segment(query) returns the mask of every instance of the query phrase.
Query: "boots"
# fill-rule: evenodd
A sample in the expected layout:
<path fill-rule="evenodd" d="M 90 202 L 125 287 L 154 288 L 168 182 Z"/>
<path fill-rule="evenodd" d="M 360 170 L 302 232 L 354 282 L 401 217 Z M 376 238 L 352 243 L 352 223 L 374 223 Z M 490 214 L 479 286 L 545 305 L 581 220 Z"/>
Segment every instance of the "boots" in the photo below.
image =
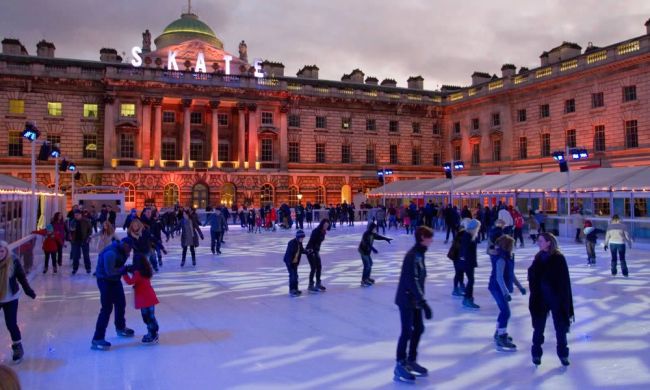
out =
<path fill-rule="evenodd" d="M 463 293 L 460 287 L 454 287 L 453 291 L 452 292 L 452 296 L 461 297 L 463 296 Z"/>
<path fill-rule="evenodd" d="M 462 305 L 467 308 L 472 309 L 478 309 L 481 307 L 473 302 L 473 298 L 469 298 L 465 297 L 463 300 Z"/>
<path fill-rule="evenodd" d="M 496 347 L 498 351 L 507 352 L 515 352 L 516 350 L 516 345 L 512 343 L 511 339 L 508 337 L 507 333 L 503 333 L 505 334 L 497 335 L 496 343 Z"/>
<path fill-rule="evenodd" d="M 19 341 L 12 344 L 12 360 L 14 364 L 17 364 L 21 362 L 23 358 L 24 354 L 24 352 L 21 341 Z"/>
<path fill-rule="evenodd" d="M 415 361 L 408 361 L 407 364 L 408 368 L 410 372 L 422 377 L 428 376 L 428 370 L 424 367 L 420 365 Z"/>
<path fill-rule="evenodd" d="M 398 361 L 395 367 L 394 372 L 394 380 L 400 382 L 411 382 L 415 381 L 415 377 L 409 370 L 406 362 L 402 361 Z"/>

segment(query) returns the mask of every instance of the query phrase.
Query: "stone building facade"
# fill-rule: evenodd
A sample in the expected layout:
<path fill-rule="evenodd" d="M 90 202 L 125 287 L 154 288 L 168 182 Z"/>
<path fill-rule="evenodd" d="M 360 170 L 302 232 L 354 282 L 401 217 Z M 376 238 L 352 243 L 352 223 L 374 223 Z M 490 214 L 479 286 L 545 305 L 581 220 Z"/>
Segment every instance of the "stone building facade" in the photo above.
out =
<path fill-rule="evenodd" d="M 140 64 L 124 63 L 114 49 L 101 49 L 99 62 L 54 58 L 54 44 L 43 41 L 37 46 L 37 56 L 30 56 L 17 39 L 4 39 L 0 63 L 0 172 L 30 178 L 30 145 L 19 136 L 27 120 L 36 122 L 47 141 L 59 144 L 65 158 L 76 163 L 81 174 L 76 186 L 106 185 L 128 187 L 126 207 L 140 207 L 152 203 L 161 207 L 178 203 L 200 207 L 218 204 L 295 204 L 298 200 L 325 203 L 353 202 L 353 196 L 378 186 L 377 169 L 390 168 L 395 173 L 385 180 L 440 177 L 442 163 L 451 159 L 464 159 L 469 174 L 530 171 L 557 169 L 547 154 L 569 144 L 588 148 L 594 155 L 590 163 L 611 166 L 647 164 L 650 145 L 649 115 L 650 83 L 650 34 L 600 49 L 591 46 L 583 53 L 577 45 L 566 43 L 542 55 L 540 68 L 516 72 L 514 65 L 504 65 L 502 77 L 475 72 L 472 87 L 443 87 L 441 91 L 424 91 L 422 77 L 410 77 L 407 88 L 398 88 L 394 79 L 379 80 L 356 69 L 338 81 L 319 80 L 317 65 L 303 67 L 295 77 L 285 77 L 283 64 L 269 61 L 249 63 L 247 45 L 241 41 L 238 55 L 228 53 L 210 28 L 189 12 L 168 26 L 155 41 L 157 47 L 152 51 L 150 32 L 145 30 L 139 54 Z M 38 182 L 50 186 L 54 184 L 53 161 L 37 163 Z M 72 175 L 62 174 L 61 185 L 70 189 Z"/>

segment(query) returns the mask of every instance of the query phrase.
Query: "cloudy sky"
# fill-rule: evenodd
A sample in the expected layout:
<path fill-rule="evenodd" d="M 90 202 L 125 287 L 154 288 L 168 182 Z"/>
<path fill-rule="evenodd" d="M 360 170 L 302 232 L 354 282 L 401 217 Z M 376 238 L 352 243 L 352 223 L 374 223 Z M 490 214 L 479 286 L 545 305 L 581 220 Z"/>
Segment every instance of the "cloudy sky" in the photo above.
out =
<path fill-rule="evenodd" d="M 566 40 L 586 47 L 588 42 L 602 46 L 645 34 L 644 22 L 650 18 L 650 0 L 491 0 L 192 0 L 192 7 L 202 20 L 212 27 L 229 52 L 237 53 L 238 43 L 243 39 L 248 43 L 249 57 L 284 62 L 286 75 L 292 76 L 304 64 L 318 64 L 321 78 L 336 80 L 358 67 L 368 76 L 397 79 L 399 86 L 405 86 L 407 77 L 420 74 L 425 77 L 425 89 L 437 89 L 441 84 L 467 85 L 474 70 L 500 74 L 501 64 L 508 63 L 530 67 L 538 66 L 540 54 Z M 3 0 L 0 15 L 0 36 L 19 38 L 31 54 L 35 54 L 35 45 L 41 38 L 55 42 L 57 57 L 98 60 L 101 47 L 111 47 L 129 53 L 132 46 L 141 45 L 141 33 L 148 27 L 154 38 L 187 7 L 187 0 Z"/>

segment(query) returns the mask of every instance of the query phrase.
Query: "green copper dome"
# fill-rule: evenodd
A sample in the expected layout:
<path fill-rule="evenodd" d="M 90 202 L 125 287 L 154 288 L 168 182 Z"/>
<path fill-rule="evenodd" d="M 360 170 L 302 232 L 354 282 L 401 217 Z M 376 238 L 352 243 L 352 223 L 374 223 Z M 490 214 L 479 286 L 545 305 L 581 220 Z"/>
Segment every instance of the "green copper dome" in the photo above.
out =
<path fill-rule="evenodd" d="M 190 13 L 183 13 L 180 18 L 174 21 L 168 25 L 160 36 L 155 39 L 156 48 L 159 49 L 191 40 L 197 39 L 223 50 L 223 44 L 216 36 L 213 30 L 206 24 L 198 19 L 197 15 Z"/>

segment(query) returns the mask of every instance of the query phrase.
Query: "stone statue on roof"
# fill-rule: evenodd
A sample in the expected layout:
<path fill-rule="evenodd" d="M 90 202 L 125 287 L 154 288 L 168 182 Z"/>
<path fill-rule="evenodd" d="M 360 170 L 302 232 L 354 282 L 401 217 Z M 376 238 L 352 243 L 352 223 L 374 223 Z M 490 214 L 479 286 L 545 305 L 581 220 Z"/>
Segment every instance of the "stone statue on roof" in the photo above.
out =
<path fill-rule="evenodd" d="M 239 57 L 242 61 L 247 62 L 248 62 L 247 53 L 247 45 L 243 39 L 239 45 Z"/>
<path fill-rule="evenodd" d="M 142 33 L 142 43 L 143 41 L 142 48 L 144 53 L 147 53 L 151 51 L 151 34 L 148 29 L 146 31 Z"/>

